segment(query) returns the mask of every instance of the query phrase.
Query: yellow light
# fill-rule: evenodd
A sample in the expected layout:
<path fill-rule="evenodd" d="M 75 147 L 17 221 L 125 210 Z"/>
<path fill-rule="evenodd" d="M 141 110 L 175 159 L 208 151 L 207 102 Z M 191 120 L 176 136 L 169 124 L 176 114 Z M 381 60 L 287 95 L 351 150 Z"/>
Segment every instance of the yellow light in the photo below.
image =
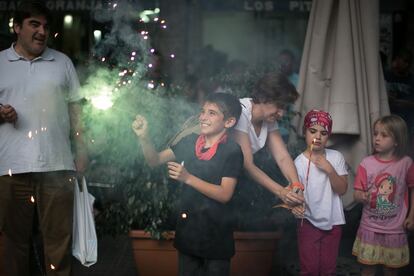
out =
<path fill-rule="evenodd" d="M 73 16 L 71 15 L 65 15 L 64 18 L 64 27 L 69 29 L 70 28 L 72 27 L 73 23 Z"/>
<path fill-rule="evenodd" d="M 113 103 L 111 97 L 108 95 L 97 95 L 99 96 L 92 97 L 91 100 L 92 105 L 97 109 L 106 110 L 112 107 L 113 105 Z"/>
<path fill-rule="evenodd" d="M 102 31 L 100 30 L 94 30 L 93 33 L 94 38 L 96 43 L 100 41 L 101 41 L 102 37 Z"/>

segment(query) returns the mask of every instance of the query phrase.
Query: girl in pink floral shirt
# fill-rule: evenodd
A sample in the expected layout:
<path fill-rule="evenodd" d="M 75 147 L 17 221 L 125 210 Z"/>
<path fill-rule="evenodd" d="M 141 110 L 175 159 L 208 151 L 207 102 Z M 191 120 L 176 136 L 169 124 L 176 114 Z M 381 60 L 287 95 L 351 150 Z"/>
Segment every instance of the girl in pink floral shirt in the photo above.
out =
<path fill-rule="evenodd" d="M 374 124 L 373 142 L 374 154 L 365 158 L 361 163 L 358 169 L 354 185 L 354 196 L 355 200 L 364 204 L 362 216 L 352 252 L 363 266 L 361 275 L 375 275 L 376 265 L 383 265 L 384 275 L 398 275 L 398 268 L 409 264 L 409 251 L 406 230 L 414 230 L 414 208 L 410 208 L 414 203 L 414 192 L 409 199 L 409 189 L 414 188 L 414 167 L 412 159 L 406 155 L 408 151 L 407 127 L 404 121 L 396 115 L 391 115 L 380 118 Z"/>

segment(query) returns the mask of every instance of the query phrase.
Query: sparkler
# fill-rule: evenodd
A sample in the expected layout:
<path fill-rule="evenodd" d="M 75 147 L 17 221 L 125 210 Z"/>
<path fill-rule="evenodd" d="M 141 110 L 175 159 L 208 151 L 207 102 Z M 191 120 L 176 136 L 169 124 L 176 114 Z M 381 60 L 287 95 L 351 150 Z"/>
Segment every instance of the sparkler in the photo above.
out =
<path fill-rule="evenodd" d="M 311 161 L 313 150 L 314 145 L 316 141 L 316 138 L 314 138 L 310 146 L 310 151 L 309 156 L 307 169 L 306 176 L 306 183 L 305 187 L 309 186 L 308 185 L 309 177 L 311 162 Z M 303 222 L 304 218 L 302 216 L 301 223 L 301 227 L 303 226 Z M 305 202 L 303 205 L 304 209 L 305 207 Z"/>
<path fill-rule="evenodd" d="M 316 141 L 316 139 L 313 139 L 311 144 L 310 146 L 310 150 L 308 162 L 306 177 L 306 186 L 307 186 L 309 178 L 310 167 L 311 163 L 311 159 L 313 151 L 313 148 Z"/>

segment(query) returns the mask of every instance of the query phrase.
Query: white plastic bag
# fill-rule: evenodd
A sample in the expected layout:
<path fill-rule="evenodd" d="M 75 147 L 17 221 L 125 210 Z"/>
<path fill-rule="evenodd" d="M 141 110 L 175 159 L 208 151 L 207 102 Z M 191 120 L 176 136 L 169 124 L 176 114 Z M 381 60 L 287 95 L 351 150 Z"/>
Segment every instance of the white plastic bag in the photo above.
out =
<path fill-rule="evenodd" d="M 72 252 L 73 256 L 81 262 L 85 266 L 89 267 L 97 262 L 97 238 L 93 213 L 93 205 L 95 198 L 90 194 L 88 192 L 85 178 L 83 177 L 81 182 L 82 191 L 80 191 L 77 180 L 75 181 L 74 194 L 73 231 Z"/>

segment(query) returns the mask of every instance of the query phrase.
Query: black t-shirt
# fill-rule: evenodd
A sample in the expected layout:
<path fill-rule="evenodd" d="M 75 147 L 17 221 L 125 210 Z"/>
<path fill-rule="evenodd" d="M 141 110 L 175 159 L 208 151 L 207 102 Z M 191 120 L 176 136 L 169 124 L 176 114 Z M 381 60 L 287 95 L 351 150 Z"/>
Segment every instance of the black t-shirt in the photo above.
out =
<path fill-rule="evenodd" d="M 189 186 L 184 184 L 177 220 L 176 232 L 174 245 L 181 252 L 187 254 L 209 259 L 227 259 L 234 255 L 233 222 L 229 205 L 218 202 L 206 196 Z M 177 162 L 185 161 L 185 167 L 189 173 L 205 181 L 213 184 L 220 185 L 223 177 L 227 177 L 238 178 L 243 168 L 243 155 L 240 146 L 228 138 L 226 143 L 219 144 L 216 154 L 209 160 L 199 160 L 195 154 L 195 144 L 198 137 L 195 133 L 184 138 L 179 142 L 172 149 L 176 157 Z"/>

